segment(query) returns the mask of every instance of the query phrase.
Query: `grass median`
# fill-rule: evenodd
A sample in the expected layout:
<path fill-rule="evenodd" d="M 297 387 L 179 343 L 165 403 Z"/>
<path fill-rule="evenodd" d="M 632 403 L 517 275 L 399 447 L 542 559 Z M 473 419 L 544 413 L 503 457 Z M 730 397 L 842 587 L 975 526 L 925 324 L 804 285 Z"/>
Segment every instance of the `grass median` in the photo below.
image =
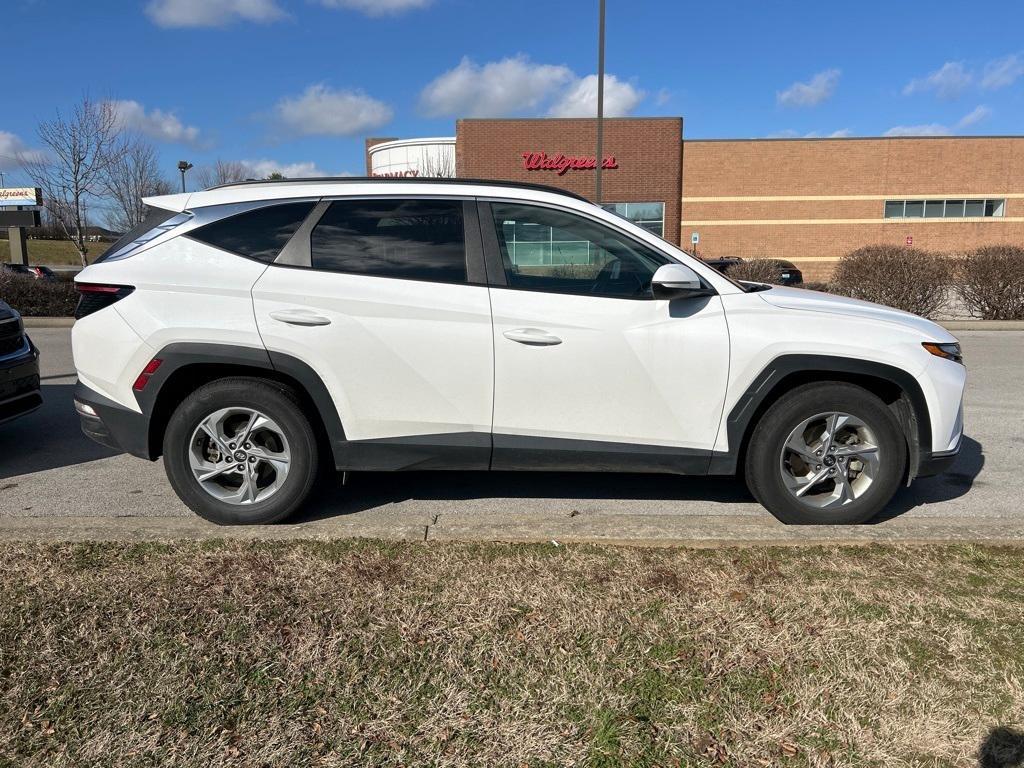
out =
<path fill-rule="evenodd" d="M 40 765 L 564 766 L 673 765 L 914 766 L 977 765 L 981 754 L 1010 754 L 1024 745 L 1014 728 L 1024 722 L 1024 549 L 963 546 L 696 550 L 537 545 L 399 544 L 345 540 L 331 543 L 4 546 L 4 594 L 0 600 L 0 764 Z"/>
<path fill-rule="evenodd" d="M 46 265 L 55 267 L 70 266 L 77 267 L 81 266 L 81 260 L 72 242 L 65 240 L 53 240 L 29 239 L 26 244 L 29 263 L 35 265 Z M 88 247 L 88 258 L 91 263 L 109 248 L 110 242 L 89 242 Z M 8 240 L 0 240 L 0 262 L 10 262 L 10 245 Z"/>

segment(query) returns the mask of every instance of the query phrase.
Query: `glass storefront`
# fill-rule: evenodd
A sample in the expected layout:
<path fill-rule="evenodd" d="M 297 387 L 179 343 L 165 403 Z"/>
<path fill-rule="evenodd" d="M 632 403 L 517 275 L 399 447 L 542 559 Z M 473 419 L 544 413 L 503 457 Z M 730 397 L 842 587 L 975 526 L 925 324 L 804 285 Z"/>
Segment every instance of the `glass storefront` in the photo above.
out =
<path fill-rule="evenodd" d="M 665 204 L 660 202 L 644 202 L 632 203 L 607 203 L 602 206 L 607 210 L 617 214 L 660 237 L 664 237 L 664 212 Z"/>

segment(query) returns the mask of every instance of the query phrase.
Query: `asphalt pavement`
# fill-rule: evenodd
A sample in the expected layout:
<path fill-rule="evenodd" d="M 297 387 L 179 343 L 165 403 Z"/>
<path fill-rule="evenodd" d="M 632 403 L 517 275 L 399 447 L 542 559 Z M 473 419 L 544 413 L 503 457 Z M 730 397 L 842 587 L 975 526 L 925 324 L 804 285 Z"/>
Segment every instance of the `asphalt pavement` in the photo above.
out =
<path fill-rule="evenodd" d="M 69 328 L 32 328 L 31 336 L 41 351 L 44 407 L 27 417 L 0 427 L 0 538 L 166 538 L 223 535 L 360 535 L 402 539 L 583 540 L 671 543 L 681 541 L 815 541 L 832 537 L 820 528 L 814 533 L 780 526 L 735 479 L 576 473 L 358 473 L 322 490 L 293 525 L 231 533 L 199 520 L 177 500 L 165 478 L 162 465 L 111 452 L 82 435 L 72 405 L 74 377 Z M 959 331 L 970 376 L 966 401 L 964 449 L 949 473 L 918 481 L 902 491 L 875 524 L 846 530 L 851 539 L 927 541 L 951 539 L 1024 540 L 1024 476 L 1020 456 L 1024 451 L 1024 415 L 1020 412 L 1024 383 L 1024 331 Z"/>

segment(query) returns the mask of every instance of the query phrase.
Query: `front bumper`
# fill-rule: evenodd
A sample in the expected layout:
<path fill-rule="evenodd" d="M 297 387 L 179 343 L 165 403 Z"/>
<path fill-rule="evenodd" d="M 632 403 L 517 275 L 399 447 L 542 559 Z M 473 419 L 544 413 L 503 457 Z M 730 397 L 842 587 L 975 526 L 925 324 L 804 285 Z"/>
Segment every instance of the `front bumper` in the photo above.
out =
<path fill-rule="evenodd" d="M 0 424 L 27 414 L 39 408 L 43 401 L 40 392 L 39 353 L 30 341 L 28 353 L 0 361 Z"/>
<path fill-rule="evenodd" d="M 928 477 L 940 474 L 946 472 L 954 463 L 960 452 L 962 443 L 962 435 L 960 440 L 957 444 L 955 448 L 951 450 L 939 452 L 922 452 L 918 466 L 917 477 Z"/>
<path fill-rule="evenodd" d="M 81 427 L 84 434 L 104 446 L 142 458 L 152 459 L 149 443 L 149 418 L 143 414 L 123 407 L 79 382 L 76 386 L 74 393 L 75 409 L 79 415 Z"/>

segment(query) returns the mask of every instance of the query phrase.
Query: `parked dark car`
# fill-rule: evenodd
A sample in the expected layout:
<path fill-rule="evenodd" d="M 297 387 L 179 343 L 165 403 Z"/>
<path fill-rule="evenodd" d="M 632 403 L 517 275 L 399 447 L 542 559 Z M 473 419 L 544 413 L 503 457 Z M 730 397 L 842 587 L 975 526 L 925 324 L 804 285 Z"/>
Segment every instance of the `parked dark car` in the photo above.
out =
<path fill-rule="evenodd" d="M 50 267 L 41 265 L 34 265 L 12 264 L 0 264 L 0 268 L 13 272 L 17 274 L 43 280 L 47 282 L 56 282 L 60 279 Z"/>
<path fill-rule="evenodd" d="M 803 283 L 802 272 L 791 262 L 779 259 L 751 260 L 754 261 L 764 261 L 770 263 L 773 269 L 777 274 L 777 279 L 771 280 L 772 283 L 780 285 L 798 285 Z M 724 274 L 728 274 L 730 270 L 738 265 L 752 263 L 739 257 L 722 257 L 718 258 L 705 260 L 706 263 Z"/>
<path fill-rule="evenodd" d="M 4 302 L 0 300 L 0 424 L 33 411 L 41 405 L 39 366 L 39 353 L 25 332 L 21 316 Z"/>

